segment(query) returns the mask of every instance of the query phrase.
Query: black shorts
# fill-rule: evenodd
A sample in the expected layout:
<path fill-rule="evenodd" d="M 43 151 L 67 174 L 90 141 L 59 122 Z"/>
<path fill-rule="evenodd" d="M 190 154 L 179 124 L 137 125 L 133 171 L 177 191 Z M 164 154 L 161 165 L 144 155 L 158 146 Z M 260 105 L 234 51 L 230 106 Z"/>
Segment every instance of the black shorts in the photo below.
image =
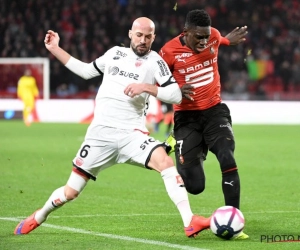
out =
<path fill-rule="evenodd" d="M 225 137 L 234 140 L 230 111 L 226 104 L 220 103 L 210 108 L 205 110 L 176 111 L 174 115 L 174 134 L 177 142 L 176 147 L 176 152 L 177 156 L 182 155 L 187 161 L 195 161 L 197 159 L 205 157 L 208 151 L 220 137 Z"/>

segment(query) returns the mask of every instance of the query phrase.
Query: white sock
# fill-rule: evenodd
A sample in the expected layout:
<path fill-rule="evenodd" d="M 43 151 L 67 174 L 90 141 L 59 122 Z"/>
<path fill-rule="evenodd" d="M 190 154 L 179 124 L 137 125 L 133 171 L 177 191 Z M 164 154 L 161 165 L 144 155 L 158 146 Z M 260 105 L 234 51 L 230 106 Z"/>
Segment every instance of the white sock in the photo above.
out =
<path fill-rule="evenodd" d="M 45 204 L 40 210 L 36 212 L 35 217 L 36 221 L 40 224 L 44 222 L 47 218 L 47 217 L 50 213 L 64 205 L 68 201 L 65 196 L 64 191 L 64 186 L 55 190 L 49 198 Z M 85 187 L 87 183 L 87 181 L 81 176 L 72 171 L 68 180 L 67 185 L 80 193 Z"/>
<path fill-rule="evenodd" d="M 55 190 L 44 205 L 40 210 L 36 212 L 35 216 L 35 220 L 40 224 L 46 220 L 48 215 L 53 211 L 59 208 L 67 202 L 67 200 L 64 193 L 64 186 Z"/>
<path fill-rule="evenodd" d="M 181 177 L 177 171 L 177 169 L 173 166 L 162 171 L 161 174 L 163 180 L 168 194 L 170 198 L 174 203 L 177 207 L 179 211 L 183 221 L 184 226 L 186 227 L 190 224 L 193 214 L 190 207 L 188 196 L 187 192 L 185 188 Z"/>

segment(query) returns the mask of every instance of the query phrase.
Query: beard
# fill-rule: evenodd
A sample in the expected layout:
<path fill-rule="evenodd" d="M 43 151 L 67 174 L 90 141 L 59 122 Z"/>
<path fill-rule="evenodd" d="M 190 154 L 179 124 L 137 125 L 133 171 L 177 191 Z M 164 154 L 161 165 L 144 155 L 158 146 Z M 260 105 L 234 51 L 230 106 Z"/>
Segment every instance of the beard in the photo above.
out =
<path fill-rule="evenodd" d="M 138 47 L 142 45 L 134 46 L 135 45 L 131 43 L 131 47 L 134 53 L 140 57 L 142 57 L 149 53 L 150 48 L 144 48 L 146 49 L 142 51 L 138 50 Z"/>

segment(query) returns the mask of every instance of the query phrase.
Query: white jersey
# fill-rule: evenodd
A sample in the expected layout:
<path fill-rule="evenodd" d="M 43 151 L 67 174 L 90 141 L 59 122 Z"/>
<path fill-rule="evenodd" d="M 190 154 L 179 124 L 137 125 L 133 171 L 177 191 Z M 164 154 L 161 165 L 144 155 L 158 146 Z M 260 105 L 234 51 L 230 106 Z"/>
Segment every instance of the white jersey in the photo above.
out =
<path fill-rule="evenodd" d="M 102 56 L 95 60 L 94 66 L 97 71 L 104 74 L 102 83 L 98 91 L 96 98 L 96 104 L 94 112 L 94 118 L 89 129 L 98 125 L 123 129 L 134 129 L 148 132 L 145 122 L 148 105 L 149 94 L 143 93 L 132 98 L 124 94 L 125 87 L 132 83 L 140 83 L 157 84 L 161 85 L 167 82 L 172 75 L 167 65 L 161 57 L 156 52 L 152 51 L 143 57 L 139 57 L 129 48 L 115 46 L 109 50 Z"/>

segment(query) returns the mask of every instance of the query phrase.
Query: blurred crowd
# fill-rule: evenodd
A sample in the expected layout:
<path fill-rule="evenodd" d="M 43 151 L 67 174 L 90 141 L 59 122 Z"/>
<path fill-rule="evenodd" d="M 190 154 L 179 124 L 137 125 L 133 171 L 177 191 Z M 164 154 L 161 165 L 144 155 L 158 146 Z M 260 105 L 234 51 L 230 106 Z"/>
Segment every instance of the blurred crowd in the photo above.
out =
<path fill-rule="evenodd" d="M 238 26 L 248 25 L 249 34 L 245 43 L 234 47 L 224 46 L 219 50 L 219 68 L 221 76 L 223 99 L 277 99 L 300 99 L 300 0 L 180 0 L 176 1 L 164 0 L 84 0 L 54 0 L 50 1 L 20 0 L 0 0 L 1 5 L 0 12 L 0 51 L 1 57 L 50 57 L 50 88 L 52 97 L 65 97 L 72 94 L 87 92 L 94 94 L 101 83 L 101 77 L 86 81 L 72 74 L 55 59 L 51 55 L 44 46 L 44 35 L 50 29 L 57 31 L 61 38 L 60 45 L 73 56 L 85 62 L 91 62 L 101 55 L 108 49 L 116 45 L 129 46 L 128 32 L 134 19 L 140 16 L 146 16 L 155 21 L 157 36 L 152 48 L 158 51 L 166 41 L 179 34 L 183 28 L 186 14 L 190 10 L 197 8 L 205 8 L 212 17 L 212 26 L 220 30 L 221 34 L 225 35 Z M 251 79 L 249 75 L 248 62 L 261 60 L 271 63 L 272 70 L 258 79 Z M 1 82 L 2 87 L 6 84 Z"/>

